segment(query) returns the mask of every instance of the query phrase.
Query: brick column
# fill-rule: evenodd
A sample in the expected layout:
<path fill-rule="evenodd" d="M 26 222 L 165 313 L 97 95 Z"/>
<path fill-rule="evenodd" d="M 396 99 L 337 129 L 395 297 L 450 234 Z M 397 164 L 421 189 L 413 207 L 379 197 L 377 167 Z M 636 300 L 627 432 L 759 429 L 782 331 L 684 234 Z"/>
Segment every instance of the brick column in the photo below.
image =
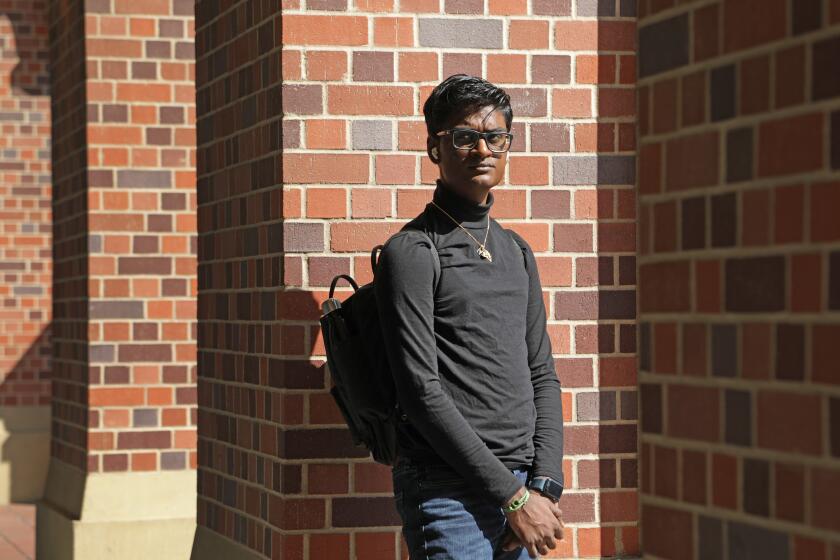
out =
<path fill-rule="evenodd" d="M 840 335 L 840 132 L 840 7 L 837 1 L 740 0 L 694 2 L 689 6 L 651 0 L 640 3 L 640 328 L 642 419 L 642 526 L 645 557 L 690 560 L 757 558 L 827 560 L 840 558 L 840 395 L 836 348 Z"/>
<path fill-rule="evenodd" d="M 577 1 L 315 0 L 284 0 L 282 17 L 274 10 L 249 12 L 242 1 L 218 13 L 210 2 L 198 3 L 199 193 L 200 238 L 199 467 L 199 526 L 195 558 L 334 558 L 397 559 L 401 553 L 398 522 L 392 503 L 389 469 L 370 462 L 363 450 L 353 448 L 330 396 L 317 321 L 328 283 L 336 273 L 350 273 L 362 282 L 370 281 L 369 250 L 421 210 L 430 197 L 437 171 L 426 158 L 422 104 L 432 87 L 451 73 L 472 72 L 504 86 L 513 95 L 516 139 L 506 184 L 498 189 L 493 216 L 522 234 L 538 252 L 568 427 L 566 517 L 570 527 L 557 557 L 626 555 L 637 551 L 635 321 L 634 156 L 635 2 Z M 282 122 L 277 119 L 280 85 L 275 64 L 282 60 Z"/>
<path fill-rule="evenodd" d="M 54 361 L 52 455 L 44 500 L 38 511 L 38 558 L 113 558 L 186 557 L 191 546 L 195 512 L 195 333 L 196 203 L 194 161 L 193 8 L 189 0 L 138 2 L 127 0 L 50 3 L 53 108 L 54 236 Z"/>
<path fill-rule="evenodd" d="M 50 334 L 52 275 L 51 240 L 52 215 L 51 208 L 49 98 L 47 58 L 48 50 L 47 3 L 19 0 L 6 3 L 0 13 L 0 36 L 3 40 L 2 62 L 5 69 L 0 95 L 3 136 L 0 140 L 0 168 L 4 171 L 0 189 L 0 302 L 0 451 L 0 503 L 37 500 L 42 494 L 49 456 L 49 406 Z"/>

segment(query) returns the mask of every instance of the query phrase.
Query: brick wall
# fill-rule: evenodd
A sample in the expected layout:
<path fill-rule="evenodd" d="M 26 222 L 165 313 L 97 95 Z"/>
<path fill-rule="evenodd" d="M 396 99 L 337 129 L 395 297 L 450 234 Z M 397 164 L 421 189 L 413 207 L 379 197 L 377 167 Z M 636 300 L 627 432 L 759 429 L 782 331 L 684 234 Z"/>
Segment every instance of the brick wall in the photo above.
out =
<path fill-rule="evenodd" d="M 212 2 L 199 2 L 197 12 L 200 260 L 199 423 L 199 524 L 266 557 L 395 559 L 400 553 L 398 522 L 392 504 L 389 469 L 371 463 L 360 449 L 353 448 L 330 396 L 317 324 L 319 305 L 334 274 L 349 273 L 364 283 L 370 280 L 369 250 L 421 210 L 430 197 L 437 172 L 425 156 L 425 134 L 421 106 L 432 87 L 448 75 L 461 71 L 483 76 L 505 87 L 513 95 L 516 139 L 506 184 L 498 189 L 493 216 L 521 233 L 538 253 L 567 421 L 567 490 L 563 504 L 569 529 L 556 557 L 606 556 L 637 553 L 635 313 L 635 133 L 635 2 L 570 1 L 308 0 L 283 0 L 282 15 L 241 1 L 220 11 Z M 280 83 L 274 67 L 282 44 L 282 123 L 279 119 Z"/>
<path fill-rule="evenodd" d="M 3 174 L 0 184 L 0 221 L 3 225 L 0 237 L 0 406 L 45 405 L 49 403 L 50 335 L 52 272 L 51 232 L 50 122 L 47 57 L 48 53 L 47 7 L 45 3 L 20 0 L 5 3 L 0 11 L 0 34 L 4 47 L 0 55 L 4 69 L 0 86 L 0 118 L 2 125 L 0 164 Z"/>
<path fill-rule="evenodd" d="M 195 466 L 196 207 L 195 174 L 193 7 L 189 0 L 169 0 L 140 4 L 127 0 L 99 0 L 54 7 L 53 78 L 55 129 L 54 170 L 57 188 L 55 200 L 56 306 L 56 386 L 54 392 L 54 456 L 90 471 L 144 471 L 189 469 Z"/>
<path fill-rule="evenodd" d="M 86 385 L 88 352 L 87 339 L 88 308 L 85 304 L 88 293 L 86 276 L 88 269 L 88 219 L 86 208 L 88 154 L 85 139 L 86 130 L 85 91 L 84 15 L 82 2 L 50 3 L 50 73 L 52 126 L 53 214 L 53 317 L 51 333 L 52 339 L 52 436 L 51 453 L 54 458 L 84 470 L 87 464 L 86 450 L 87 446 L 86 427 L 88 423 Z"/>
<path fill-rule="evenodd" d="M 755 558 L 827 560 L 840 558 L 840 517 L 837 513 L 840 484 L 840 381 L 834 349 L 840 334 L 840 230 L 836 212 L 840 204 L 840 5 L 837 1 L 739 0 L 680 3 L 650 0 L 640 3 L 640 239 L 639 243 L 642 495 L 643 549 L 652 558 L 686 559 Z"/>

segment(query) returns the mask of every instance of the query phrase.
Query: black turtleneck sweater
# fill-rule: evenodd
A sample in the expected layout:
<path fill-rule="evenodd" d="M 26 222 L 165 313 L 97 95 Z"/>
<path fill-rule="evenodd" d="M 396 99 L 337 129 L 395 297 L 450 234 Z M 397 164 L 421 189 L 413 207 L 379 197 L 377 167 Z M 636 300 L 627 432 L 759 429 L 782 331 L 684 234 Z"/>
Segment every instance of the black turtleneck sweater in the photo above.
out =
<path fill-rule="evenodd" d="M 550 343 L 546 330 L 546 315 L 535 257 L 525 241 L 504 229 L 488 216 L 493 202 L 492 192 L 482 206 L 452 193 L 439 183 L 432 199 L 482 243 L 490 221 L 487 249 L 492 253 L 492 263 L 477 254 L 477 244 L 446 215 L 430 203 L 420 215 L 389 240 L 381 254 L 376 274 L 375 290 L 389 360 L 395 379 L 399 403 L 408 419 L 399 425 L 398 454 L 420 463 L 447 465 L 500 506 L 522 486 L 509 469 L 532 464 L 534 476 L 548 476 L 562 483 L 563 432 L 560 387 L 554 368 Z M 436 247 L 440 263 L 440 274 L 437 278 L 430 240 Z"/>

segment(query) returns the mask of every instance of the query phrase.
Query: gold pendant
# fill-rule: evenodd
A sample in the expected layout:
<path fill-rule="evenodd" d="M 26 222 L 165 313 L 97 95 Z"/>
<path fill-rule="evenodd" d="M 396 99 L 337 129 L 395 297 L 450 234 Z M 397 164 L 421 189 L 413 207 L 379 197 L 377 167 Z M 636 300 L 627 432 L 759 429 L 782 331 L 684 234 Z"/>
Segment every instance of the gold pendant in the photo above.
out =
<path fill-rule="evenodd" d="M 492 256 L 490 252 L 485 248 L 483 246 L 478 248 L 478 253 L 480 257 L 487 260 L 492 263 Z"/>

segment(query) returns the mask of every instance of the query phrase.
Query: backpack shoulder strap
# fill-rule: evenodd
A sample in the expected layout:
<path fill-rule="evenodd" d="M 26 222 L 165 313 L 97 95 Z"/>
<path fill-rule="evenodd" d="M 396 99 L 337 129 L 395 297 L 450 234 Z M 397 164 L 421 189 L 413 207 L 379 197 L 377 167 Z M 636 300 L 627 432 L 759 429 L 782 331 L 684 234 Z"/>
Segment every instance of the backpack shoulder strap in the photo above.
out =
<path fill-rule="evenodd" d="M 430 246 L 433 259 L 434 284 L 433 291 L 436 292 L 439 284 L 441 273 L 441 267 L 439 255 L 434 241 L 425 229 L 415 228 L 405 228 L 421 233 L 428 239 Z M 375 272 L 378 262 L 379 252 L 385 247 L 382 245 L 378 245 L 371 251 L 371 269 Z"/>
<path fill-rule="evenodd" d="M 516 246 L 521 252 L 523 257 L 523 262 L 526 270 L 528 269 L 527 250 L 528 252 L 527 246 L 524 241 L 517 233 L 510 229 L 505 229 L 505 230 L 513 242 Z"/>

